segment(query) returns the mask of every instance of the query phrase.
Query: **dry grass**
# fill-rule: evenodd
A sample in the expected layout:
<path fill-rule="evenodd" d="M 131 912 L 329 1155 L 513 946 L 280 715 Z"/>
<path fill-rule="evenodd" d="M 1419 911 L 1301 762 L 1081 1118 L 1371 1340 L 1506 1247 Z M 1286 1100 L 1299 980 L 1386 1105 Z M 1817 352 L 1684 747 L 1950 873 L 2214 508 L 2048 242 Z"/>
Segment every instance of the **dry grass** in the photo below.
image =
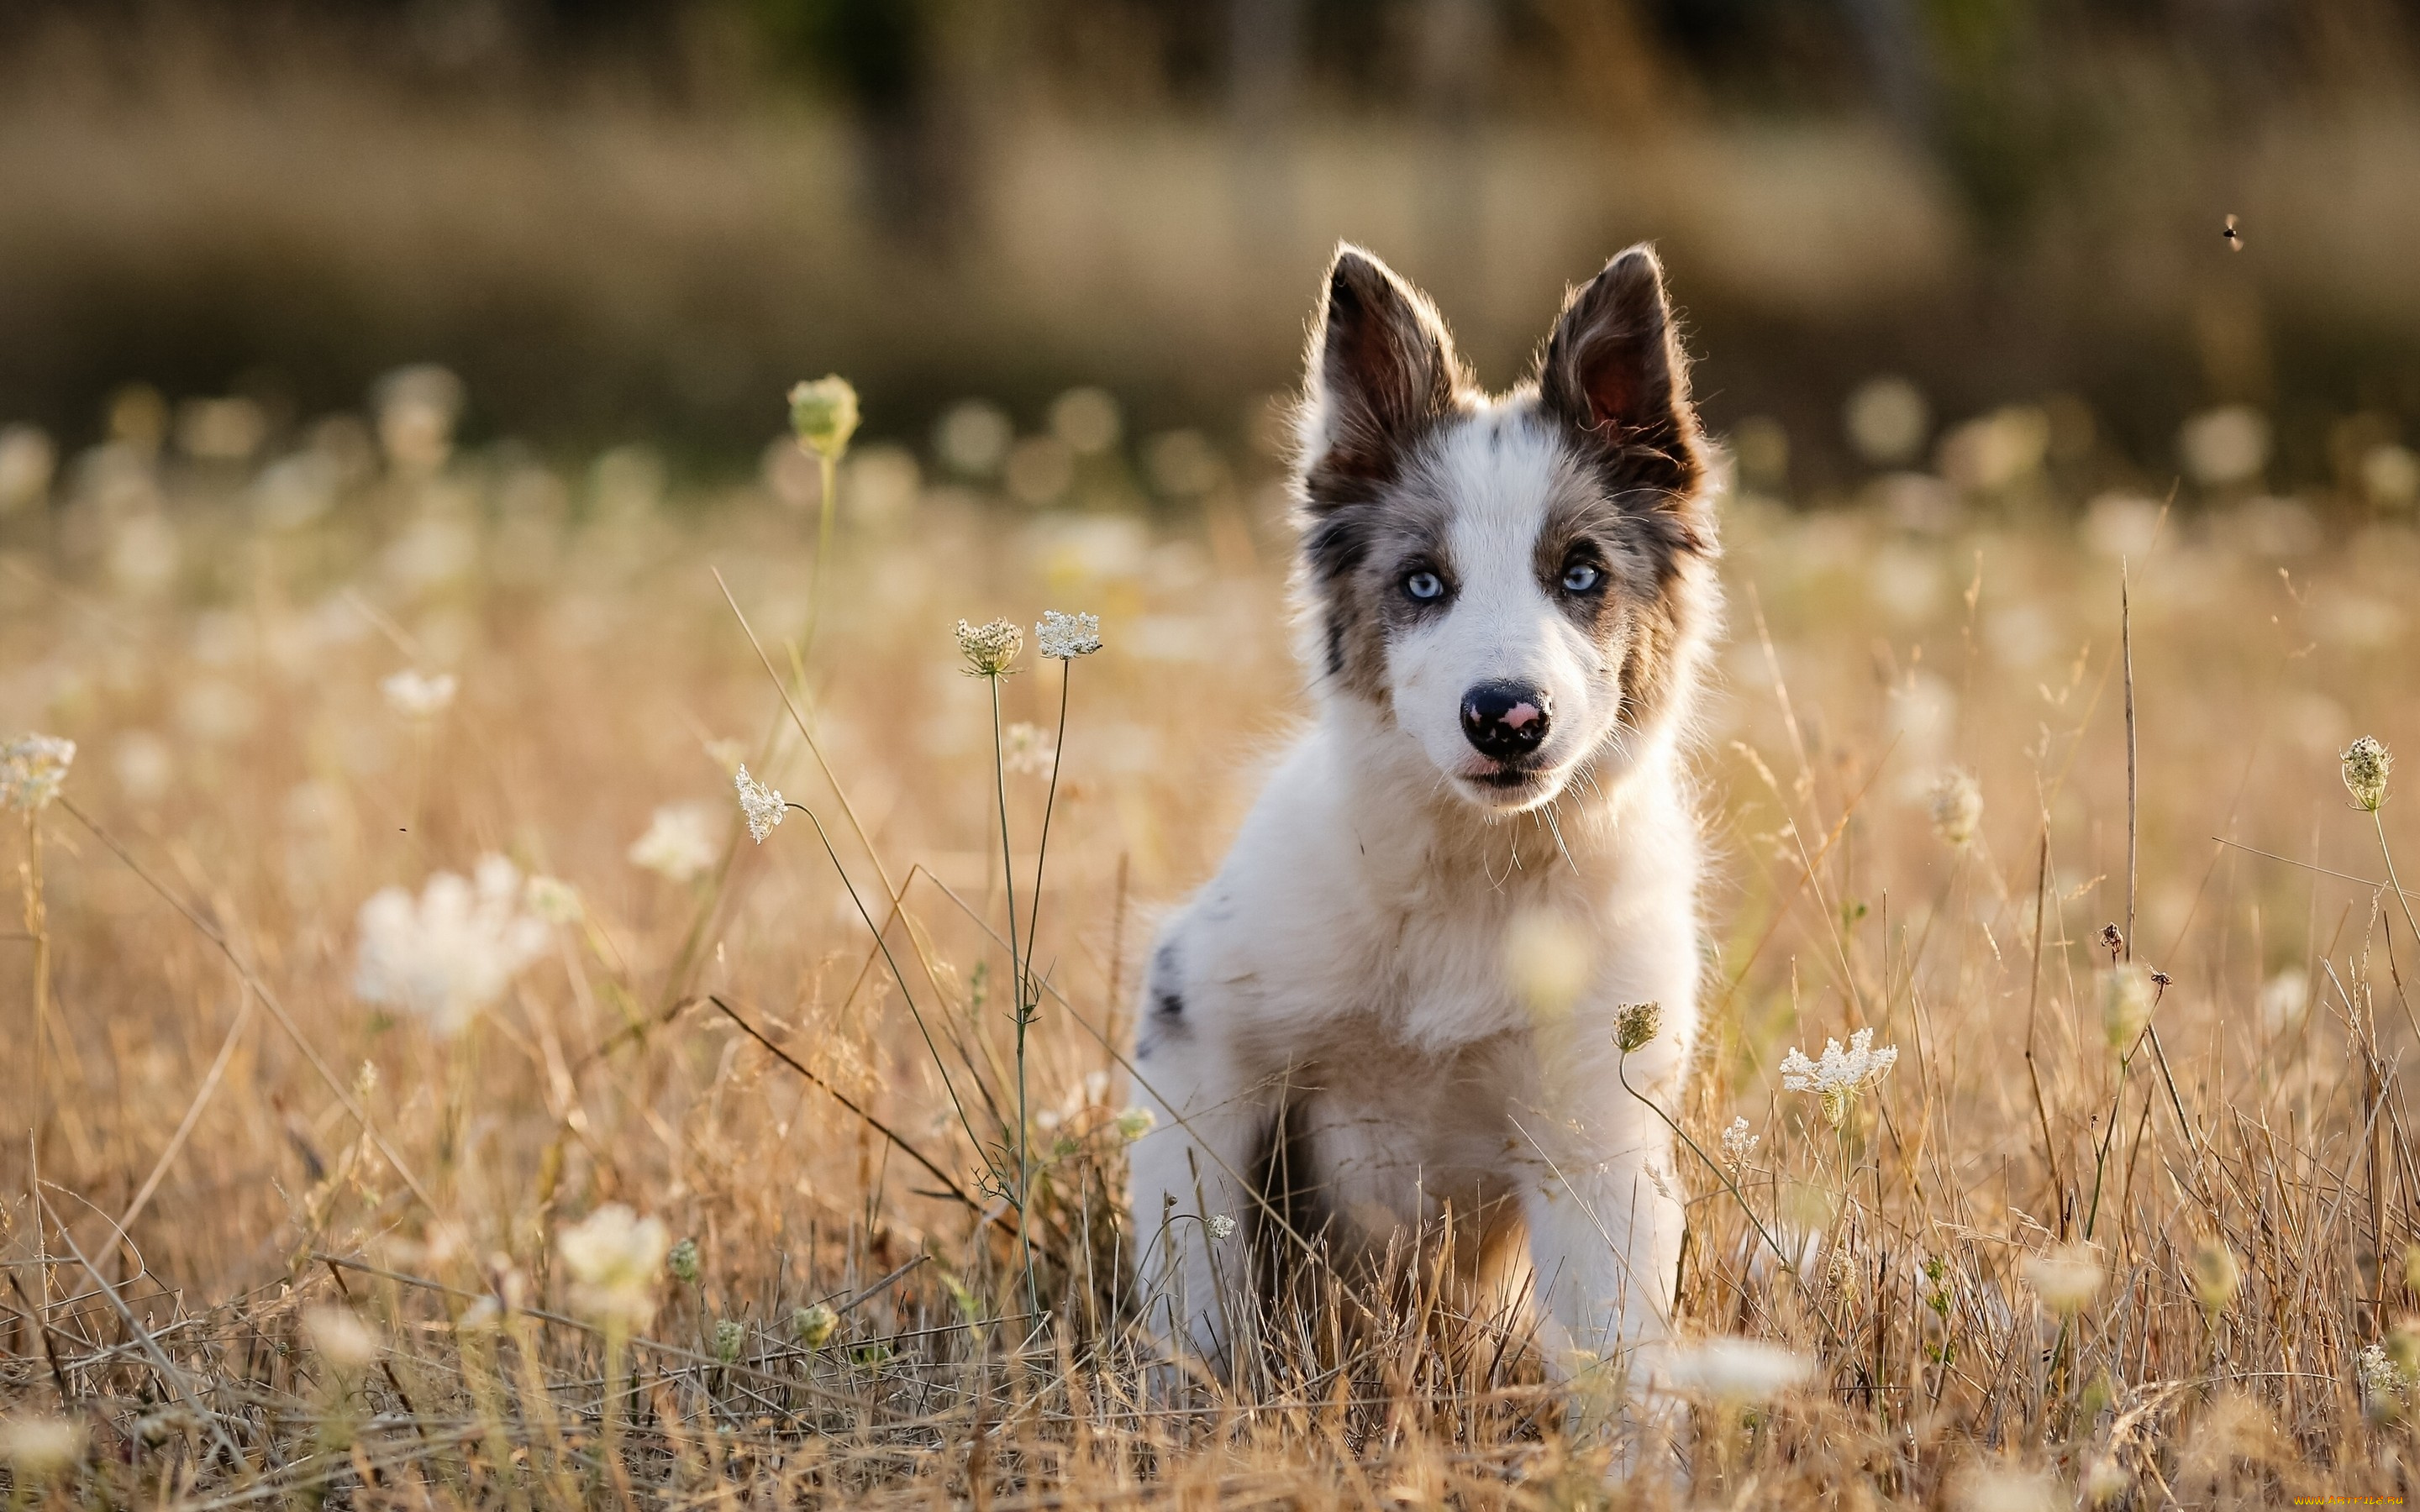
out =
<path fill-rule="evenodd" d="M 844 531 L 832 607 L 795 671 L 813 530 L 748 492 L 660 504 L 625 471 L 577 496 L 503 452 L 427 476 L 370 473 L 320 522 L 260 525 L 241 471 L 119 454 L 47 517 L 0 517 L 0 715 L 83 742 L 64 801 L 39 815 L 40 908 L 0 954 L 14 1073 L 0 1086 L 6 1258 L 0 1383 L 17 1425 L 63 1412 L 84 1427 L 75 1467 L 13 1493 L 64 1504 L 657 1505 L 789 1502 L 1559 1503 L 1598 1497 L 1610 1449 L 1566 1422 L 1504 1324 L 1325 1285 L 1279 1319 L 1251 1380 L 1180 1412 L 1149 1392 L 1120 1249 L 1126 987 L 1151 912 L 1210 867 L 1299 702 L 1281 616 L 1282 534 L 1231 499 L 1159 528 L 1120 514 L 1027 516 L 932 489 L 903 517 Z M 2085 525 L 1982 498 L 1915 529 L 1876 507 L 1808 517 L 1745 500 L 1729 512 L 1735 629 L 1704 767 L 1726 883 L 1712 903 L 1710 1032 L 1683 1122 L 1708 1149 L 1735 1115 L 1762 1137 L 1737 1188 L 1695 1164 L 1683 1312 L 1692 1330 L 1776 1338 L 1821 1358 L 1814 1384 L 1757 1412 L 1699 1410 L 1676 1454 L 1647 1451 L 1630 1494 L 1652 1501 L 2046 1504 L 2095 1483 L 2142 1506 L 2403 1490 L 2408 1439 L 2393 1410 L 2365 1414 L 2354 1358 L 2414 1303 L 2403 1276 L 2419 1190 L 2398 1069 L 2414 1041 L 2407 915 L 2374 887 L 2381 839 L 2338 786 L 2335 749 L 2361 730 L 2410 743 L 2412 532 L 2251 500 L 2198 500 L 2187 517 L 2104 506 Z M 976 1143 L 1009 1143 L 1014 1029 L 986 685 L 957 673 L 951 621 L 1097 609 L 1110 649 L 1077 666 L 1035 950 L 1042 997 L 1032 1026 L 1037 1328 L 1009 1211 Z M 452 1040 L 355 995 L 356 913 L 373 893 L 490 854 L 572 883 L 585 903 L 490 1011 Z M 608 1201 L 660 1216 L 700 1257 L 628 1350 L 580 1322 L 555 1235 Z M 1902 1054 L 1837 1134 L 1776 1074 L 1781 1053 L 1864 1025 Z M 2169 975 L 2149 1039 L 2121 1060 L 2102 1041 L 2101 928 L 2131 920 L 2133 956 Z M 741 757 L 822 821 L 855 894 L 882 917 L 894 976 L 802 815 L 748 845 L 725 764 Z M 695 881 L 668 883 L 625 856 L 659 804 L 708 805 L 717 857 Z M 2071 1324 L 2044 1314 L 2025 1265 L 2059 1244 L 2089 1243 L 2107 1278 Z M 2131 633 L 2140 746 L 2139 875 L 2131 879 L 2118 549 L 2134 557 Z M 1982 828 L 1964 849 L 1935 835 L 1926 794 L 1953 763 L 1980 780 Z M 420 724 L 387 707 L 380 680 L 412 665 L 460 676 L 454 706 Z M 1030 877 L 1047 784 L 1012 772 L 1005 801 L 1018 872 Z M 717 566 L 763 638 L 822 754 L 811 754 L 716 585 Z M 1028 656 L 1004 718 L 1050 727 L 1060 671 Z M 369 1326 L 376 1359 L 352 1363 L 314 1311 L 336 1304 Z M 825 1300 L 844 1316 L 820 1350 L 792 1341 L 793 1309 Z M 2220 1245 L 2241 1283 L 2205 1306 L 2194 1279 Z M 48 1025 L 34 1029 L 36 951 L 52 973 Z"/>

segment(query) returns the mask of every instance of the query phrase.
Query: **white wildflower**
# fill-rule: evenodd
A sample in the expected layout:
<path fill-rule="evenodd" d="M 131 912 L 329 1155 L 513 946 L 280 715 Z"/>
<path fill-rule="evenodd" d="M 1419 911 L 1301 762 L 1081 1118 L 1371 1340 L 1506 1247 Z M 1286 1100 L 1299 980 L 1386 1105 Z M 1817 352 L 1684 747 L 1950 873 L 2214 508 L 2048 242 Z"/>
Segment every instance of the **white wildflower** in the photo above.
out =
<path fill-rule="evenodd" d="M 441 1036 L 452 1036 L 500 997 L 512 979 L 544 950 L 550 939 L 543 920 L 521 911 L 521 878 L 504 856 L 490 855 L 480 859 L 472 880 L 442 871 L 428 879 L 418 900 L 399 886 L 383 889 L 364 903 L 357 919 L 360 937 L 354 990 L 365 1001 L 396 1008 L 421 1017 Z"/>
<path fill-rule="evenodd" d="M 667 1256 L 667 1267 L 676 1281 L 686 1285 L 696 1285 L 701 1273 L 701 1261 L 699 1249 L 693 1238 L 685 1237 L 673 1245 Z"/>
<path fill-rule="evenodd" d="M 677 884 L 689 882 L 714 865 L 721 851 L 709 810 L 693 803 L 660 807 L 654 811 L 649 828 L 628 848 L 628 859 Z"/>
<path fill-rule="evenodd" d="M 524 902 L 530 912 L 548 922 L 557 924 L 576 924 L 583 918 L 584 906 L 577 888 L 567 882 L 549 875 L 534 875 L 528 879 L 524 888 Z"/>
<path fill-rule="evenodd" d="M 782 821 L 786 810 L 783 795 L 750 774 L 742 763 L 737 768 L 735 783 L 739 804 L 752 840 L 760 845 Z"/>
<path fill-rule="evenodd" d="M 1157 1119 L 1152 1109 L 1137 1105 L 1125 1108 L 1115 1117 L 1114 1125 L 1120 1136 L 1126 1142 L 1131 1143 L 1140 1139 L 1156 1126 Z"/>
<path fill-rule="evenodd" d="M 2079 1243 L 2062 1246 L 2028 1259 L 2023 1267 L 2025 1279 L 2050 1311 L 2062 1316 L 2071 1316 L 2089 1304 L 2105 1281 L 2105 1271 L 2089 1248 Z"/>
<path fill-rule="evenodd" d="M 1958 1512 L 2054 1512 L 2071 1503 L 2051 1477 L 2008 1468 L 1975 1468 L 1959 1476 L 1950 1501 Z"/>
<path fill-rule="evenodd" d="M 726 1365 L 737 1363 L 745 1345 L 745 1326 L 736 1319 L 724 1319 L 717 1322 L 714 1337 L 714 1352 L 717 1359 Z"/>
<path fill-rule="evenodd" d="M 0 1421 L 0 1458 L 5 1458 L 19 1475 L 33 1481 L 46 1478 L 71 1466 L 84 1452 L 85 1433 L 80 1421 L 30 1412 Z"/>
<path fill-rule="evenodd" d="M 380 1349 L 376 1337 L 351 1309 L 334 1304 L 313 1308 L 302 1317 L 304 1331 L 315 1350 L 341 1375 L 357 1375 L 376 1361 Z"/>
<path fill-rule="evenodd" d="M 1752 1157 L 1761 1138 L 1751 1133 L 1746 1119 L 1737 1116 L 1723 1132 L 1720 1140 L 1725 1164 L 1735 1173 L 1744 1169 Z"/>
<path fill-rule="evenodd" d="M 38 811 L 56 798 L 78 748 L 74 740 L 29 733 L 0 747 L 0 802 L 22 812 Z"/>
<path fill-rule="evenodd" d="M 1237 1222 L 1233 1216 L 1223 1214 L 1210 1216 L 1206 1224 L 1209 1235 L 1215 1241 L 1222 1241 L 1232 1236 L 1237 1228 Z"/>
<path fill-rule="evenodd" d="M 659 1219 L 639 1217 L 626 1205 L 609 1204 L 558 1233 L 559 1253 L 574 1279 L 573 1302 L 586 1316 L 624 1328 L 643 1328 L 655 1313 L 655 1282 L 670 1247 L 670 1234 Z"/>
<path fill-rule="evenodd" d="M 1091 613 L 1067 613 L 1047 609 L 1035 627 L 1037 643 L 1043 656 L 1064 661 L 1094 654 L 1102 649 L 1097 615 Z"/>
<path fill-rule="evenodd" d="M 1003 733 L 1001 759 L 1004 769 L 1012 773 L 1047 777 L 1054 771 L 1058 754 L 1050 736 L 1032 723 L 1020 721 L 1010 725 Z"/>
<path fill-rule="evenodd" d="M 1814 1092 L 1819 1096 L 1824 1118 L 1834 1127 L 1841 1126 L 1856 1098 L 1879 1084 L 1894 1066 L 1899 1053 L 1897 1047 L 1871 1049 L 1872 1028 L 1857 1029 L 1845 1052 L 1838 1041 L 1828 1038 L 1820 1061 L 1811 1060 L 1793 1046 L 1780 1066 L 1785 1089 Z"/>
<path fill-rule="evenodd" d="M 1970 774 L 1955 768 L 1943 773 L 1930 792 L 1930 811 L 1934 833 L 1952 849 L 1964 849 L 1976 840 L 1984 809 L 1980 787 Z"/>
<path fill-rule="evenodd" d="M 458 681 L 452 673 L 442 673 L 427 676 L 412 669 L 405 669 L 384 679 L 380 686 L 386 702 L 395 712 L 408 718 L 430 719 L 451 705 L 458 691 Z"/>
<path fill-rule="evenodd" d="M 1809 1379 L 1816 1366 L 1811 1359 L 1774 1343 L 1735 1337 L 1714 1337 L 1670 1352 L 1655 1368 L 1663 1385 L 1670 1390 L 1702 1396 L 1735 1407 L 1766 1402 Z"/>

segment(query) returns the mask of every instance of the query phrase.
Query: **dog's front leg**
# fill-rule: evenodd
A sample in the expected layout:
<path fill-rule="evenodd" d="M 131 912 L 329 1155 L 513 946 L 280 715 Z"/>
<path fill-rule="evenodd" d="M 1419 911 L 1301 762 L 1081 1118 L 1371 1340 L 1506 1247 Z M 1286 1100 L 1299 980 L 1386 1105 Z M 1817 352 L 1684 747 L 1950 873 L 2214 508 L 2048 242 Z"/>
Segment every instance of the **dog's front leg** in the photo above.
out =
<path fill-rule="evenodd" d="M 1633 1125 L 1619 1142 L 1589 1137 L 1567 1126 L 1559 1133 L 1540 1130 L 1552 1145 L 1533 1148 L 1524 1205 L 1550 1367 L 1573 1393 L 1575 1407 L 1598 1424 L 1641 1421 L 1641 1396 L 1653 1354 L 1669 1336 L 1672 1298 L 1685 1213 L 1672 1191 L 1666 1142 Z"/>
<path fill-rule="evenodd" d="M 1268 1087 L 1253 1084 L 1236 1071 L 1225 1050 L 1198 1033 L 1163 1033 L 1138 1060 L 1140 1091 L 1158 1121 L 1131 1150 L 1131 1217 L 1141 1306 L 1151 1334 L 1169 1350 L 1188 1350 L 1223 1376 L 1229 1372 L 1228 1349 L 1249 1284 L 1249 1250 L 1242 1236 L 1254 1227 L 1256 1164 L 1277 1115 Z"/>

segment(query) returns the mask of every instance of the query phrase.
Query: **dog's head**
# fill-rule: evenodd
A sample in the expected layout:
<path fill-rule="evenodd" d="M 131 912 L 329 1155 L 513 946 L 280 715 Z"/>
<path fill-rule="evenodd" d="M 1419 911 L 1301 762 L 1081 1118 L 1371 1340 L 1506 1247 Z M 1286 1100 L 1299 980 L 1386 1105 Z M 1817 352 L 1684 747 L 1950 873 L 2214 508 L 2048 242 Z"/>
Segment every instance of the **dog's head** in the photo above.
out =
<path fill-rule="evenodd" d="M 1717 609 L 1708 469 L 1657 258 L 1644 246 L 1623 253 L 1569 298 L 1540 354 L 1534 381 L 1497 398 L 1476 389 L 1433 305 L 1372 255 L 1347 245 L 1333 261 L 1309 349 L 1295 485 L 1303 523 L 1299 580 L 1318 639 L 1313 652 L 1328 696 L 1362 700 L 1423 753 L 1460 796 L 1487 810 L 1512 811 L 1549 803 L 1582 771 L 1617 778 L 1682 717 Z"/>

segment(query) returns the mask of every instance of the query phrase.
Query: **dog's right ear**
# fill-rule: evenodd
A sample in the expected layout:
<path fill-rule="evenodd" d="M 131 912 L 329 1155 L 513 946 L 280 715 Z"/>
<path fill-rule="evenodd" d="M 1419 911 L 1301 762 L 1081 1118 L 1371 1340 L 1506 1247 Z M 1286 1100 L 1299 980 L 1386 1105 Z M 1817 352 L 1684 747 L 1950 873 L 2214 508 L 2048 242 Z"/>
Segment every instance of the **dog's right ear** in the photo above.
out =
<path fill-rule="evenodd" d="M 1327 274 L 1325 297 L 1306 360 L 1306 393 L 1299 426 L 1301 473 L 1315 486 L 1320 477 L 1374 482 L 1393 476 L 1403 453 L 1451 409 L 1463 374 L 1444 323 L 1429 301 L 1373 255 L 1349 244 L 1341 245 Z"/>

